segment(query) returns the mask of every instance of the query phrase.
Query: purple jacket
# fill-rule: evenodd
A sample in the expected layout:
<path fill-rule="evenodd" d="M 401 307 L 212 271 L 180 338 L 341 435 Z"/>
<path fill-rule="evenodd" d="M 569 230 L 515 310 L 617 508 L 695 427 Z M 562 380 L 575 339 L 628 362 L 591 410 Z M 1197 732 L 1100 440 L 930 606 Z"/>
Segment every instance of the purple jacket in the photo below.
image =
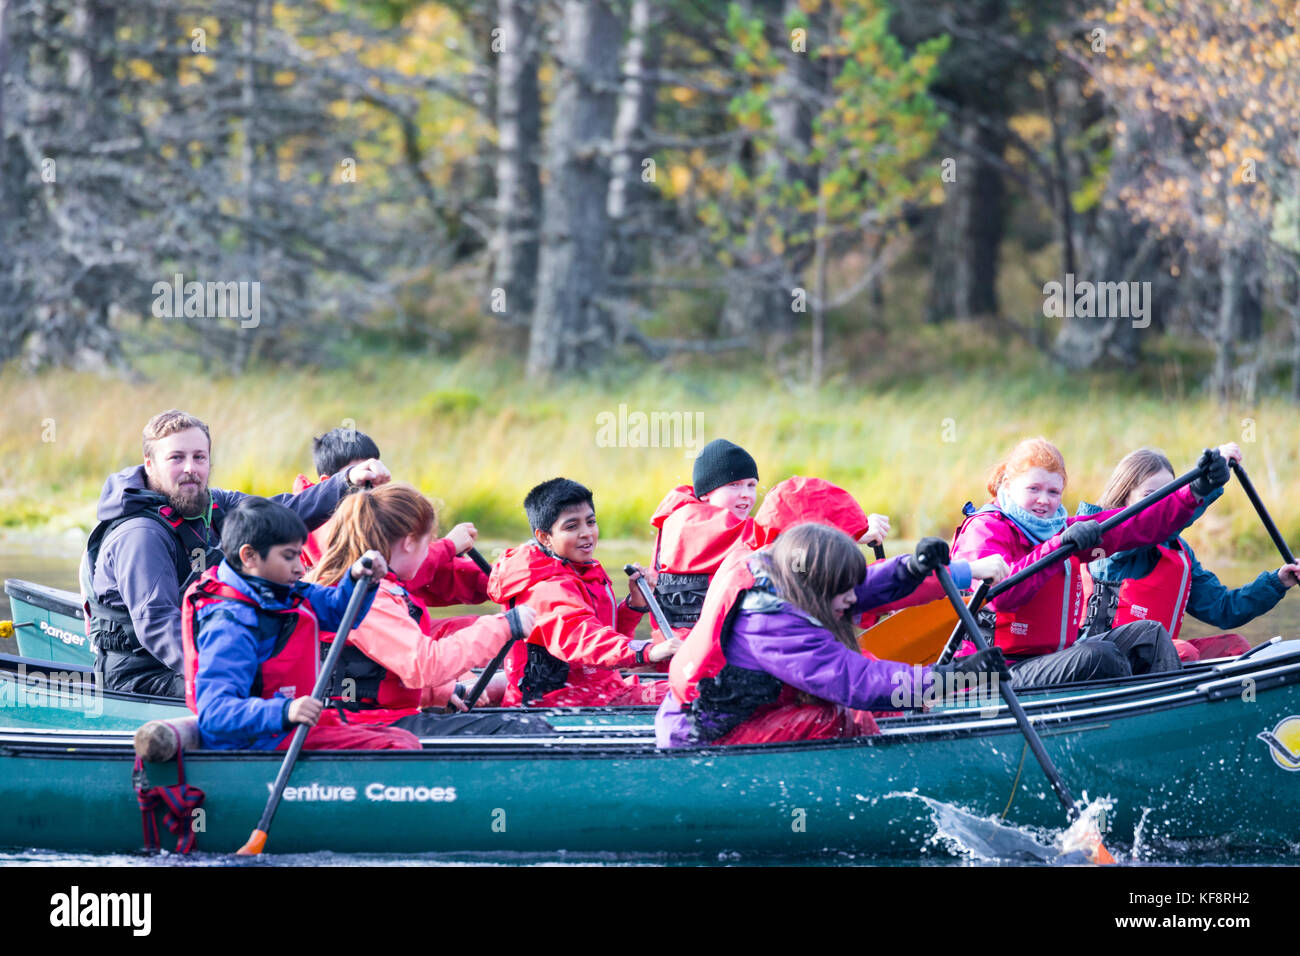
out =
<path fill-rule="evenodd" d="M 175 551 L 178 545 L 177 539 L 156 521 L 144 517 L 124 522 L 103 539 L 91 584 L 98 602 L 128 608 L 137 639 L 148 652 L 161 663 L 179 674 L 182 669 L 180 589 L 177 577 Z M 96 512 L 99 522 L 110 521 L 129 513 L 166 504 L 165 497 L 148 489 L 144 466 L 138 465 L 107 477 Z M 269 499 L 285 505 L 299 515 L 310 530 L 326 522 L 347 489 L 346 476 L 341 473 L 296 495 L 280 494 Z M 186 521 L 197 537 L 215 548 L 220 546 L 219 531 L 196 518 Z M 228 513 L 246 494 L 211 488 L 212 498 L 221 512 Z"/>
<path fill-rule="evenodd" d="M 874 660 L 849 649 L 815 619 L 774 594 L 752 590 L 741 597 L 742 605 L 729 632 L 722 635 L 722 649 L 729 665 L 765 672 L 812 696 L 853 709 L 878 710 L 900 710 L 892 699 L 920 700 L 923 688 L 915 683 L 926 679 L 929 669 L 896 662 Z M 907 596 L 922 583 L 907 570 L 906 555 L 869 565 L 862 583 L 855 588 L 856 600 L 850 612 L 855 619 L 864 612 Z M 656 716 L 656 738 L 658 747 L 690 746 L 691 718 L 669 690 Z M 953 562 L 948 566 L 959 589 L 970 587 L 970 568 L 968 562 Z"/>

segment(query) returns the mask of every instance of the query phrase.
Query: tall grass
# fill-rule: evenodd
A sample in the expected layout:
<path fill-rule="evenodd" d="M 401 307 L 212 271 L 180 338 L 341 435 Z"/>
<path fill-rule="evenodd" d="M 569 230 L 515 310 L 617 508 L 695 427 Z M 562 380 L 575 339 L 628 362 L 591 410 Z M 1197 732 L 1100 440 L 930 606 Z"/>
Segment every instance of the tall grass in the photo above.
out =
<path fill-rule="evenodd" d="M 443 502 L 442 524 L 473 519 L 486 536 L 521 540 L 527 533 L 520 502 L 532 484 L 560 474 L 592 487 L 604 536 L 648 541 L 650 514 L 667 490 L 691 480 L 689 448 L 599 447 L 596 415 L 620 409 L 703 414 L 698 444 L 722 435 L 748 448 L 759 463 L 763 488 L 790 474 L 819 475 L 850 488 L 867 509 L 890 514 L 897 538 L 952 533 L 965 500 L 982 501 L 988 468 L 1020 437 L 1042 433 L 1060 444 L 1070 469 L 1066 506 L 1097 497 L 1114 463 L 1130 449 L 1149 443 L 1167 451 L 1180 469 L 1191 465 L 1202 447 L 1236 439 L 1244 445 L 1247 467 L 1287 537 L 1300 543 L 1300 496 L 1292 494 L 1291 472 L 1300 446 L 1300 424 L 1291 405 L 1267 400 L 1247 411 L 1227 411 L 1204 399 L 1150 398 L 1113 375 L 1061 379 L 1013 356 L 990 368 L 987 348 L 976 345 L 965 356 L 953 345 L 944 361 L 949 373 L 907 376 L 907 354 L 896 354 L 852 381 L 842 377 L 816 395 L 751 369 L 704 366 L 676 371 L 626 370 L 626 381 L 563 381 L 543 389 L 526 388 L 515 363 L 363 356 L 337 372 L 257 370 L 236 379 L 204 378 L 182 367 L 155 367 L 145 383 L 61 371 L 32 377 L 10 369 L 0 375 L 0 525 L 53 531 L 90 527 L 104 475 L 140 460 L 140 426 L 161 408 L 180 407 L 209 422 L 214 436 L 212 485 L 263 494 L 285 492 L 298 472 L 311 474 L 310 437 L 350 421 L 376 439 L 393 473 Z M 1269 543 L 1243 494 L 1231 492 L 1195 528 L 1189 539 L 1204 554 L 1265 555 Z"/>

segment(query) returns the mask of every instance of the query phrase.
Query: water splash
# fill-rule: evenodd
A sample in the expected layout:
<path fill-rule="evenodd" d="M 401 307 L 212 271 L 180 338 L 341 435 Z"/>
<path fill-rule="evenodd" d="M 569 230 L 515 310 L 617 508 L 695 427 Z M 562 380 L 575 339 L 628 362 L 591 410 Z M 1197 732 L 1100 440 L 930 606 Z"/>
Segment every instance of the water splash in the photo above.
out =
<path fill-rule="evenodd" d="M 918 793 L 895 792 L 886 794 L 885 798 L 904 797 L 921 800 L 930 811 L 936 830 L 931 842 L 944 846 L 956 856 L 964 856 L 980 862 L 1035 863 L 1054 865 L 1073 865 L 1094 862 L 1093 849 L 1100 840 L 1099 822 L 1113 805 L 1108 799 L 1099 799 L 1085 805 L 1078 820 L 1067 829 L 1056 833 L 1036 831 L 1004 822 L 993 816 L 978 816 L 956 806 Z"/>

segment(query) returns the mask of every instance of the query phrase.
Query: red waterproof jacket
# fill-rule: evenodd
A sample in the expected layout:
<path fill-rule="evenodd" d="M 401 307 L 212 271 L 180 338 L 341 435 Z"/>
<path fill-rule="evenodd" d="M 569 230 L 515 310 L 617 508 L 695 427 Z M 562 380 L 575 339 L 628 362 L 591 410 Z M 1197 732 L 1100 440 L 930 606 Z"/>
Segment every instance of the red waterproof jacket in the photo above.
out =
<path fill-rule="evenodd" d="M 536 612 L 535 627 L 525 640 L 513 646 L 504 663 L 508 684 L 502 706 L 603 706 L 635 690 L 635 680 L 625 680 L 617 668 L 637 666 L 638 653 L 650 642 L 631 638 L 643 614 L 616 600 L 612 584 L 600 562 L 576 564 L 549 555 L 533 542 L 507 550 L 495 564 L 488 586 L 490 599 L 508 607 L 527 602 Z"/>
<path fill-rule="evenodd" d="M 454 543 L 450 539 L 442 538 L 431 542 L 428 555 L 418 571 L 406 584 L 408 591 L 427 607 L 480 604 L 487 601 L 487 577 L 470 558 L 456 556 Z M 309 534 L 303 549 L 302 559 L 305 570 L 319 562 L 332 525 L 332 518 Z M 300 473 L 294 481 L 293 489 L 296 493 L 316 483 Z"/>
<path fill-rule="evenodd" d="M 778 483 L 768 492 L 754 517 L 755 529 L 753 549 L 765 546 L 775 540 L 781 532 L 799 523 L 812 522 L 829 525 L 842 531 L 856 541 L 868 530 L 868 519 L 865 512 L 849 492 L 823 479 L 793 476 Z"/>
<path fill-rule="evenodd" d="M 754 519 L 739 519 L 733 512 L 697 499 L 691 485 L 682 485 L 669 492 L 656 509 L 650 523 L 658 532 L 655 546 L 654 569 L 674 574 L 714 574 L 730 551 L 738 545 L 753 548 Z"/>
<path fill-rule="evenodd" d="M 463 619 L 452 619 L 460 624 L 450 633 L 441 633 L 428 614 L 419 603 L 409 604 L 401 584 L 391 572 L 379 585 L 369 612 L 348 638 L 348 644 L 384 670 L 373 699 L 363 701 L 364 708 L 347 713 L 349 723 L 388 723 L 419 711 L 421 706 L 445 704 L 456 681 L 463 678 L 474 667 L 486 665 L 511 635 L 508 621 L 498 616 L 472 618 L 467 625 Z M 333 642 L 335 635 L 327 632 L 320 637 L 325 644 Z"/>

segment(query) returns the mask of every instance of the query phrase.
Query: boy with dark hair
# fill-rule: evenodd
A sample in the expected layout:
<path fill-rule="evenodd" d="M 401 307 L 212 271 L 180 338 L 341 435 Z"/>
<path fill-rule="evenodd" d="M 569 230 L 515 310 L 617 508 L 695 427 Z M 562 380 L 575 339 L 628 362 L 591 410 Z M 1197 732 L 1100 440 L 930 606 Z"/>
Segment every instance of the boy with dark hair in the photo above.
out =
<path fill-rule="evenodd" d="M 503 706 L 590 706 L 658 703 L 664 693 L 662 683 L 643 685 L 621 676 L 618 669 L 668 660 L 681 644 L 676 638 L 657 644 L 632 638 L 647 606 L 638 599 L 633 580 L 629 580 L 628 597 L 615 606 L 612 582 L 594 555 L 599 536 L 592 493 L 585 486 L 565 478 L 555 478 L 533 487 L 523 504 L 534 538 L 520 547 L 507 550 L 493 569 L 488 588 L 491 599 L 509 607 L 526 602 L 537 611 L 534 626 L 526 640 L 513 646 L 505 661 L 508 684 Z"/>
<path fill-rule="evenodd" d="M 431 542 L 428 557 L 412 580 L 404 583 L 408 591 L 428 607 L 481 604 L 487 601 L 487 577 L 470 558 L 462 557 L 476 542 L 477 531 L 472 522 L 464 522 L 453 527 L 447 536 Z M 335 428 L 313 439 L 313 459 L 320 481 L 325 481 L 338 472 L 349 468 L 358 461 L 379 457 L 377 444 L 371 437 L 354 428 Z M 308 536 L 303 549 L 303 564 L 308 570 L 319 561 L 331 529 L 329 521 Z M 293 484 L 295 493 L 316 484 L 300 473 Z"/>
<path fill-rule="evenodd" d="M 240 501 L 227 515 L 223 531 L 224 561 L 206 571 L 182 598 L 182 631 L 186 703 L 198 715 L 202 746 L 211 749 L 281 750 L 288 746 L 293 725 L 304 724 L 310 728 L 303 746 L 309 749 L 419 749 L 418 737 L 396 728 L 356 727 L 334 723 L 320 724 L 322 702 L 311 696 L 319 665 L 319 632 L 336 630 L 360 576 L 383 576 L 388 571 L 382 554 L 370 551 L 371 569 L 358 561 L 338 588 L 304 583 L 300 552 L 308 531 L 302 520 L 284 505 L 250 496 Z M 374 594 L 364 601 L 354 625 L 364 617 Z"/>

